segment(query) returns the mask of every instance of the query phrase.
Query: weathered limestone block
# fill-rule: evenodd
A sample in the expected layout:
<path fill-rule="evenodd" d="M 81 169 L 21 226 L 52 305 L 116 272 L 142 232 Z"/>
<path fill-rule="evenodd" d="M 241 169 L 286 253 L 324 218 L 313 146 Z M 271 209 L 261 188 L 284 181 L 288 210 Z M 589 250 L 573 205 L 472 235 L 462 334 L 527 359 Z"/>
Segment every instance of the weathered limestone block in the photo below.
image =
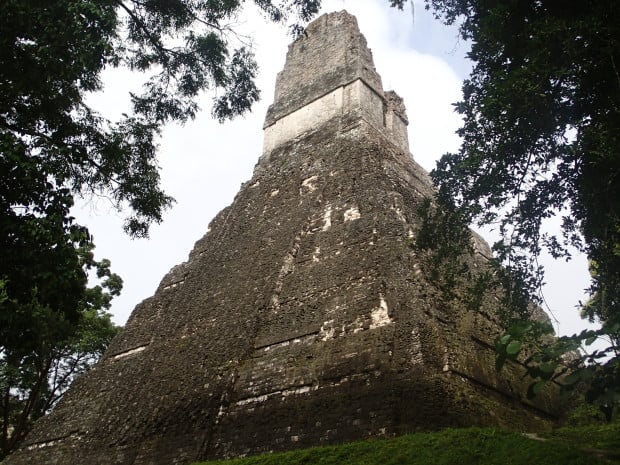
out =
<path fill-rule="evenodd" d="M 290 48 L 265 125 L 265 149 L 251 180 L 244 185 L 232 204 L 213 220 L 206 235 L 197 242 L 187 261 L 166 274 L 154 296 L 140 303 L 101 361 L 75 384 L 52 414 L 40 421 L 20 450 L 6 460 L 7 465 L 159 465 L 182 464 L 206 458 L 221 458 L 451 426 L 494 425 L 528 429 L 544 427 L 553 418 L 552 399 L 543 397 L 532 403 L 520 396 L 525 389 L 519 365 L 514 364 L 501 376 L 494 371 L 491 345 L 499 330 L 492 304 L 476 312 L 444 304 L 411 246 L 419 224 L 417 205 L 433 193 L 429 177 L 408 153 L 404 104 L 395 93 L 384 93 L 369 51 L 353 17 L 344 12 L 321 16 Z M 476 238 L 476 262 L 483 266 L 490 252 L 483 240 Z"/>
<path fill-rule="evenodd" d="M 336 89 L 360 78 L 380 96 L 383 91 L 380 77 L 376 72 L 370 51 L 367 46 L 365 38 L 360 34 L 355 17 L 345 12 L 324 15 L 311 23 L 297 40 L 289 46 L 285 69 L 277 75 L 274 103 L 269 107 L 264 126 L 267 127 L 283 117 Z"/>
<path fill-rule="evenodd" d="M 310 24 L 306 30 L 289 48 L 285 69 L 277 77 L 274 103 L 269 107 L 264 126 L 265 134 L 263 151 L 266 155 L 277 146 L 316 128 L 335 118 L 339 120 L 339 124 L 355 123 L 362 119 L 387 135 L 390 140 L 404 151 L 408 152 L 407 128 L 408 120 L 402 99 L 393 91 L 384 93 L 380 77 L 375 70 L 371 52 L 359 31 L 355 17 L 344 12 L 325 15 Z"/>

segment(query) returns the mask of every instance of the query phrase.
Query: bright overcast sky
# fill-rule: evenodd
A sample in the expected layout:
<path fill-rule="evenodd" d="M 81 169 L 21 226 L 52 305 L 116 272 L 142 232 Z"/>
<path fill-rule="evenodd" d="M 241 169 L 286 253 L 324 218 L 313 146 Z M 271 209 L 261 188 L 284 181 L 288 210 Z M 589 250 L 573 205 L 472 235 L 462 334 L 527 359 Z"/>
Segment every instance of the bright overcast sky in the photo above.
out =
<path fill-rule="evenodd" d="M 283 67 L 288 43 L 292 40 L 283 27 L 268 24 L 252 9 L 239 18 L 239 29 L 252 36 L 260 72 L 257 82 L 263 96 L 250 115 L 220 126 L 210 118 L 210 97 L 204 97 L 203 111 L 195 120 L 183 126 L 171 126 L 163 133 L 159 157 L 163 187 L 177 202 L 166 214 L 162 224 L 153 226 L 149 240 L 130 240 L 122 231 L 123 214 L 115 211 L 104 198 L 90 202 L 75 211 L 78 221 L 88 226 L 95 239 L 97 258 L 110 258 L 113 270 L 124 279 L 123 294 L 113 301 L 112 312 L 117 323 L 123 325 L 136 304 L 153 294 L 162 278 L 173 266 L 186 260 L 195 242 L 206 233 L 208 224 L 219 211 L 231 203 L 241 184 L 250 179 L 262 148 L 262 126 L 267 107 L 272 101 L 276 75 Z M 441 154 L 458 149 L 459 140 L 454 133 L 460 122 L 451 104 L 460 99 L 460 84 L 471 68 L 464 58 L 468 46 L 460 41 L 455 30 L 445 27 L 425 11 L 421 0 L 415 0 L 415 16 L 409 4 L 404 12 L 389 8 L 387 0 L 324 0 L 323 12 L 346 10 L 355 15 L 373 53 L 376 68 L 382 78 L 385 90 L 393 89 L 404 98 L 410 123 L 409 130 L 410 149 L 415 160 L 430 171 Z M 568 263 L 545 263 L 548 270 L 545 294 L 548 305 L 559 320 L 561 333 L 580 331 L 584 324 L 578 317 L 575 305 L 582 298 L 587 282 L 585 258 Z M 140 81 L 125 70 L 104 73 L 105 92 L 92 97 L 92 104 L 110 119 L 128 109 L 127 87 Z"/>

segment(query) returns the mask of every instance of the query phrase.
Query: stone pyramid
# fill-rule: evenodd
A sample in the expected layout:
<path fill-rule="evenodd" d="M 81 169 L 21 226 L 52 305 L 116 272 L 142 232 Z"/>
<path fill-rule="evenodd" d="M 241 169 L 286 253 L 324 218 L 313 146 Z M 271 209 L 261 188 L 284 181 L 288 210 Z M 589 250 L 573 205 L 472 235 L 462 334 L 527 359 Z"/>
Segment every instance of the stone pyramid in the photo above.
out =
<path fill-rule="evenodd" d="M 77 380 L 56 410 L 38 423 L 22 448 L 7 459 L 6 464 L 105 465 L 157 465 L 186 464 L 200 459 L 238 456 L 451 426 L 484 425 L 537 428 L 554 419 L 547 397 L 538 398 L 536 405 L 522 398 L 523 382 L 517 363 L 500 376 L 494 370 L 493 342 L 499 330 L 493 309 L 471 311 L 439 304 L 440 293 L 426 276 L 411 245 L 418 227 L 417 204 L 433 194 L 429 177 L 409 153 L 406 127 L 408 123 L 402 99 L 395 92 L 385 92 L 355 18 L 344 11 L 321 16 L 289 48 L 285 68 L 277 77 L 275 100 L 265 119 L 263 152 L 251 180 L 244 184 L 231 206 L 219 213 L 184 263 L 170 270 L 154 295 L 136 306 L 124 330 L 113 342 L 103 359 L 86 375 Z M 483 266 L 489 247 L 476 238 L 477 261 Z"/>

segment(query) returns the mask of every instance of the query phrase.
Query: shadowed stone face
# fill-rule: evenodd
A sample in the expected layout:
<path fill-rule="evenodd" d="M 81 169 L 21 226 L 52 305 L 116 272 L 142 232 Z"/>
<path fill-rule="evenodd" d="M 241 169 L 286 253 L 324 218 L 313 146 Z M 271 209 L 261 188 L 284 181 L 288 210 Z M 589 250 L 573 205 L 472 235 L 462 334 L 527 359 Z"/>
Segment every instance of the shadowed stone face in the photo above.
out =
<path fill-rule="evenodd" d="M 411 245 L 418 226 L 416 204 L 433 193 L 428 176 L 408 154 L 404 103 L 394 92 L 384 93 L 364 39 L 353 17 L 342 11 L 323 16 L 309 26 L 306 35 L 291 45 L 284 70 L 278 76 L 275 101 L 266 118 L 264 151 L 251 180 L 243 185 L 234 202 L 213 220 L 206 235 L 197 242 L 187 261 L 166 274 L 154 296 L 140 303 L 99 364 L 76 382 L 56 410 L 39 422 L 21 450 L 7 459 L 6 464 L 105 465 L 182 464 L 205 458 L 236 456 L 449 426 L 482 425 L 540 428 L 549 420 L 548 397 L 529 405 L 517 396 L 523 389 L 518 366 L 510 366 L 503 379 L 494 371 L 492 343 L 499 330 L 492 307 L 473 312 L 440 304 L 439 291 L 427 280 Z M 476 260 L 482 267 L 489 247 L 478 239 Z"/>

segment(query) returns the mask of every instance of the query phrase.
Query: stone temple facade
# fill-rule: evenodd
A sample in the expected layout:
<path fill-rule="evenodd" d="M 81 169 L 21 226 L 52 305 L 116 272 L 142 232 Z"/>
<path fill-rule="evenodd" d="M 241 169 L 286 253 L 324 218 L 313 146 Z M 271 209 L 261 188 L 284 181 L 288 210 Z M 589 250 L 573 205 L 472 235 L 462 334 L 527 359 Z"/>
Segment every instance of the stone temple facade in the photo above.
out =
<path fill-rule="evenodd" d="M 531 429 L 543 427 L 555 418 L 549 396 L 540 396 L 534 404 L 522 397 L 525 389 L 519 366 L 513 363 L 500 377 L 494 370 L 493 342 L 500 329 L 491 305 L 475 311 L 444 304 L 411 245 L 419 225 L 416 206 L 433 192 L 427 173 L 412 159 L 408 149 L 407 118 L 402 100 L 395 92 L 384 92 L 370 52 L 353 16 L 343 11 L 322 16 L 309 25 L 305 33 L 289 47 L 285 68 L 277 77 L 275 100 L 265 119 L 264 149 L 251 180 L 244 184 L 232 204 L 217 215 L 205 236 L 197 242 L 187 262 L 173 268 L 164 278 L 154 296 L 140 303 L 101 361 L 88 374 L 80 378 L 51 415 L 40 420 L 23 446 L 5 461 L 9 465 L 168 465 L 324 444 L 452 426 L 489 425 Z M 490 251 L 484 242 L 475 238 L 478 253 L 471 259 L 482 267 Z"/>

